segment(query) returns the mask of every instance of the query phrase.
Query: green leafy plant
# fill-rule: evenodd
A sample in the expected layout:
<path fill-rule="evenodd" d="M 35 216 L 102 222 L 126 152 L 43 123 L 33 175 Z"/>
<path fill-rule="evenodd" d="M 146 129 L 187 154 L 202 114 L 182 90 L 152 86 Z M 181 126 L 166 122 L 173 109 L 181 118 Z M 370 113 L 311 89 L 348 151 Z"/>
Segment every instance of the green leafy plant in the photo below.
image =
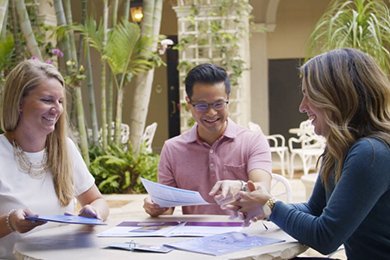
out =
<path fill-rule="evenodd" d="M 390 64 L 390 13 L 387 4 L 382 0 L 333 0 L 330 4 L 328 9 L 319 20 L 312 33 L 309 41 L 308 56 L 311 57 L 323 52 L 338 48 L 348 47 L 360 49 L 375 58 L 385 71 L 389 72 Z"/>
<path fill-rule="evenodd" d="M 135 155 L 132 149 L 127 149 L 127 146 L 124 146 L 112 144 L 104 150 L 98 146 L 91 147 L 90 152 L 91 163 L 89 167 L 90 170 L 95 179 L 96 184 L 101 192 L 106 194 L 111 193 L 144 193 L 146 192 L 140 180 L 140 176 L 153 181 L 157 181 L 157 171 L 159 159 L 159 155 L 152 153 L 147 153 L 144 146 L 142 146 L 138 155 Z"/>
<path fill-rule="evenodd" d="M 4 38 L 0 38 L 0 72 L 4 72 L 6 70 L 10 69 L 10 65 L 12 56 L 14 51 L 14 40 L 12 34 L 7 34 Z"/>
<path fill-rule="evenodd" d="M 179 72 L 180 84 L 180 97 L 182 109 L 180 112 L 181 121 L 180 123 L 182 132 L 190 127 L 195 123 L 186 107 L 184 97 L 184 79 L 188 72 L 195 66 L 201 63 L 212 63 L 220 66 L 227 70 L 231 83 L 230 106 L 232 110 L 233 120 L 241 111 L 241 105 L 236 105 L 242 98 L 241 94 L 243 90 L 242 85 L 247 77 L 244 73 L 248 68 L 245 59 L 246 48 L 248 43 L 249 31 L 249 26 L 251 18 L 250 13 L 252 8 L 248 0 L 225 0 L 213 1 L 191 0 L 185 0 L 183 1 L 178 1 L 176 11 L 178 13 L 179 25 L 179 33 L 178 37 L 179 41 L 174 48 L 179 51 L 179 63 L 177 68 Z"/>
<path fill-rule="evenodd" d="M 227 69 L 231 81 L 233 86 L 237 85 L 240 78 L 243 72 L 246 68 L 244 60 L 239 56 L 239 45 L 244 33 L 248 33 L 241 19 L 234 19 L 230 20 L 224 18 L 231 16 L 241 17 L 245 13 L 250 13 L 251 7 L 247 1 L 222 0 L 213 2 L 213 4 L 203 8 L 207 9 L 208 17 L 214 17 L 210 22 L 199 20 L 200 8 L 194 1 L 187 1 L 186 5 L 190 5 L 190 12 L 187 18 L 187 32 L 191 32 L 181 37 L 176 47 L 178 51 L 188 50 L 195 42 L 199 47 L 199 49 L 206 48 L 211 44 L 216 58 L 221 58 L 220 61 L 209 60 L 210 62 L 217 63 Z M 187 60 L 181 60 L 178 65 L 178 69 L 185 74 L 195 65 Z M 196 21 L 198 21 L 197 29 L 199 34 L 192 34 L 196 27 Z"/>
<path fill-rule="evenodd" d="M 84 67 L 82 65 L 78 67 L 76 63 L 77 62 L 71 61 L 73 60 L 68 60 L 66 63 L 68 73 L 64 76 L 64 79 L 67 86 L 73 87 L 80 86 L 85 79 L 86 77 L 84 73 L 85 71 Z"/>
<path fill-rule="evenodd" d="M 117 91 L 115 129 L 115 143 L 119 145 L 120 133 L 120 126 L 122 122 L 122 115 L 124 92 L 125 88 L 135 75 L 146 72 L 157 66 L 165 65 L 160 56 L 154 51 L 147 49 L 151 43 L 152 39 L 146 36 L 142 36 L 139 26 L 126 20 L 122 20 L 111 29 L 107 36 L 107 40 L 106 45 L 102 44 L 103 40 L 103 24 L 97 23 L 94 19 L 90 18 L 82 25 L 78 25 L 70 26 L 66 29 L 73 29 L 80 32 L 88 43 L 96 50 L 100 53 L 102 62 L 107 62 L 113 75 L 113 81 Z M 104 115 L 107 112 L 101 111 Z"/>

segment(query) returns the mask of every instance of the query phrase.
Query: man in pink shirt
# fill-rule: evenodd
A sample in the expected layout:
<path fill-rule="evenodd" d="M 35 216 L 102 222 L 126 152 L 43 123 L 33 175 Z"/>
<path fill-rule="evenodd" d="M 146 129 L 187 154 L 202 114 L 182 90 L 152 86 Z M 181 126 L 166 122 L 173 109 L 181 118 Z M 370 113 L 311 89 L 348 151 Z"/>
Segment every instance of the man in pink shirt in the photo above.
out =
<path fill-rule="evenodd" d="M 198 191 L 205 200 L 213 204 L 209 205 L 189 206 L 182 206 L 183 214 L 229 214 L 229 212 L 222 210 L 220 206 L 232 200 L 239 191 L 245 188 L 246 181 L 251 180 L 264 189 L 269 190 L 271 179 L 271 155 L 268 143 L 263 134 L 253 132 L 236 124 L 228 118 L 228 108 L 230 89 L 230 83 L 226 71 L 222 68 L 212 64 L 202 64 L 193 68 L 188 74 L 185 81 L 187 95 L 186 99 L 188 107 L 196 123 L 190 130 L 166 141 L 161 152 L 158 177 L 160 183 L 179 188 Z M 146 198 L 144 202 L 144 210 L 153 217 L 163 214 L 172 214 L 175 208 L 163 208 L 152 202 L 150 198 Z"/>

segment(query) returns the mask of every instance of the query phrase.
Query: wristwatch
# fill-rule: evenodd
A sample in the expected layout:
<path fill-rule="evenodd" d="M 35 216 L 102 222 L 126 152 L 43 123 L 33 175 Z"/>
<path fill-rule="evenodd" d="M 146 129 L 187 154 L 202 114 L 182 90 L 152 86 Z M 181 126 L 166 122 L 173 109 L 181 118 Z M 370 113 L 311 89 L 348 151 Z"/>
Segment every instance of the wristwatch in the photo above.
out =
<path fill-rule="evenodd" d="M 267 200 L 267 201 L 263 206 L 263 211 L 265 215 L 265 218 L 268 219 L 271 214 L 276 202 L 273 197 L 272 199 L 272 197 Z"/>
<path fill-rule="evenodd" d="M 240 179 L 241 185 L 241 191 L 243 191 L 247 192 L 248 191 L 248 187 L 247 182 L 245 182 L 241 180 Z"/>

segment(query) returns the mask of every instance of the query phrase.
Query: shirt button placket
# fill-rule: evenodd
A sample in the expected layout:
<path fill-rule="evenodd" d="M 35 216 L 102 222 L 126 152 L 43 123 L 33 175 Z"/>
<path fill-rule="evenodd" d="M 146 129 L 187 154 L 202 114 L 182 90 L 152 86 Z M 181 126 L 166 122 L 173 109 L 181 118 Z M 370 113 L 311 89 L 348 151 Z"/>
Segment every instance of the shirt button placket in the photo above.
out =
<path fill-rule="evenodd" d="M 210 149 L 209 154 L 209 160 L 210 164 L 209 165 L 210 172 L 213 176 L 215 173 L 215 169 L 214 165 L 215 166 L 213 162 L 214 162 L 214 150 L 212 149 Z"/>

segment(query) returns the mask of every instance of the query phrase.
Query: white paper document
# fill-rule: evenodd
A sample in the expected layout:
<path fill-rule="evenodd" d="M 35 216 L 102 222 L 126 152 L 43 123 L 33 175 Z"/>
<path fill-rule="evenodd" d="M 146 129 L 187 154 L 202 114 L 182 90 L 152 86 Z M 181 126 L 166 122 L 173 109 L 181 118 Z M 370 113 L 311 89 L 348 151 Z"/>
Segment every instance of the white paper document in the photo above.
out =
<path fill-rule="evenodd" d="M 229 232 L 238 231 L 243 231 L 243 222 L 231 222 L 191 221 L 182 222 L 178 221 L 168 221 L 164 222 L 158 221 L 154 222 L 150 221 L 125 221 L 116 226 L 98 234 L 99 237 L 183 237 L 190 236 L 194 237 L 203 236 L 207 236 Z"/>
<path fill-rule="evenodd" d="M 234 252 L 244 250 L 255 247 L 263 246 L 271 244 L 283 242 L 285 240 L 281 240 L 267 237 L 251 236 L 241 232 L 230 232 L 206 237 L 199 238 L 171 243 L 165 244 L 165 246 L 171 247 L 176 249 L 211 255 L 217 256 Z"/>
<path fill-rule="evenodd" d="M 203 205 L 210 204 L 202 198 L 199 192 L 177 188 L 161 184 L 147 180 L 148 179 L 140 178 L 143 184 L 148 193 L 151 197 L 152 201 L 162 207 L 188 206 L 191 205 Z"/>

